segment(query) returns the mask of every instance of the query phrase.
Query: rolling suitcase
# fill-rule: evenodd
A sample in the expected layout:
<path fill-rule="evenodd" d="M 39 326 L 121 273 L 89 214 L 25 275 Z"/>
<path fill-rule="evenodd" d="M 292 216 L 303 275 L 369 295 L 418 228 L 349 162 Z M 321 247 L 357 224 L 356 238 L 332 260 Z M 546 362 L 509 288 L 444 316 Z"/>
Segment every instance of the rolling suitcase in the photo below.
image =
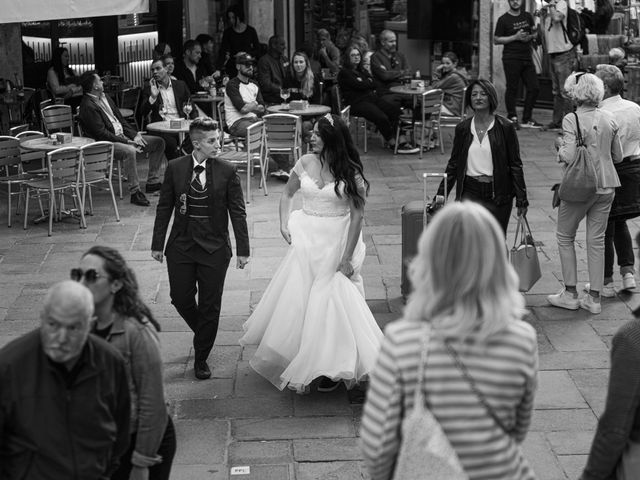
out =
<path fill-rule="evenodd" d="M 436 209 L 441 207 L 441 205 L 432 205 L 428 203 L 427 188 L 427 178 L 437 178 L 444 179 L 444 200 L 446 203 L 447 193 L 447 173 L 423 173 L 423 200 L 419 201 L 412 201 L 406 204 L 402 208 L 402 261 L 401 284 L 401 293 L 405 300 L 411 291 L 411 285 L 408 276 L 408 265 L 417 253 L 418 240 L 423 231 Z"/>

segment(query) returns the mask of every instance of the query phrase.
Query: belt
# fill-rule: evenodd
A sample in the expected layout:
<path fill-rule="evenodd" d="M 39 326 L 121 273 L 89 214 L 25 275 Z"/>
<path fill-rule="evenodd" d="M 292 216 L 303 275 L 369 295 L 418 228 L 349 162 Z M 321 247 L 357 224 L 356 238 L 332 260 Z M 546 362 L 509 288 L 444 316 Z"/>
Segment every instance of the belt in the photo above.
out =
<path fill-rule="evenodd" d="M 561 55 L 571 52 L 575 49 L 573 48 L 569 50 L 567 50 L 567 51 L 550 53 L 549 56 L 550 58 L 554 58 Z"/>
<path fill-rule="evenodd" d="M 466 175 L 466 178 L 482 183 L 492 183 L 493 181 L 493 177 L 488 175 L 472 176 Z"/>

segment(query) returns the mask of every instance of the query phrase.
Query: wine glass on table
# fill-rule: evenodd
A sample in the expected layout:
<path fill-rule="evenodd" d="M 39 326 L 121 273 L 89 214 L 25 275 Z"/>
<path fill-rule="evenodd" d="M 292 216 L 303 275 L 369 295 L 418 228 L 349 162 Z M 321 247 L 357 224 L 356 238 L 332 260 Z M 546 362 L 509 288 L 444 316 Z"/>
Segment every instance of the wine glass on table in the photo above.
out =
<path fill-rule="evenodd" d="M 184 103 L 183 107 L 183 111 L 185 114 L 187 120 L 188 120 L 191 112 L 192 112 L 193 108 L 192 102 L 188 101 Z"/>
<path fill-rule="evenodd" d="M 166 118 L 168 111 L 168 110 L 164 103 L 163 102 L 159 109 L 159 113 L 163 121 L 164 121 L 168 120 Z"/>
<path fill-rule="evenodd" d="M 287 100 L 290 96 L 290 89 L 288 88 L 281 88 L 280 91 L 280 96 L 283 100 L 283 106 L 286 107 L 287 105 Z"/>

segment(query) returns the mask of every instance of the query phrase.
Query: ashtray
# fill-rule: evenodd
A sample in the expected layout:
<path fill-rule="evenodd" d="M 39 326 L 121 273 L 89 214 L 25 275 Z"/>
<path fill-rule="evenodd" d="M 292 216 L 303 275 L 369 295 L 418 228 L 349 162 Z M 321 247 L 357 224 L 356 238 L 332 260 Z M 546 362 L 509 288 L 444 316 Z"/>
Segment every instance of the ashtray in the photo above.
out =
<path fill-rule="evenodd" d="M 170 125 L 168 126 L 172 129 L 181 129 L 182 127 L 182 120 L 170 120 Z"/>

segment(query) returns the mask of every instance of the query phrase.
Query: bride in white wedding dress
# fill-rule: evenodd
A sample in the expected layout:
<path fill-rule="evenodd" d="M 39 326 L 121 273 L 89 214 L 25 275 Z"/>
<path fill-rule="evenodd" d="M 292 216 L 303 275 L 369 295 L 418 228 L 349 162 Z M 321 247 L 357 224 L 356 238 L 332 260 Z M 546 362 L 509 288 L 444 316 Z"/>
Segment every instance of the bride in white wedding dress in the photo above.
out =
<path fill-rule="evenodd" d="M 374 366 L 383 335 L 366 303 L 360 270 L 365 257 L 365 247 L 361 233 L 365 199 L 369 184 L 364 177 L 361 162 L 347 127 L 338 116 L 328 114 L 319 119 L 314 128 L 311 141 L 313 153 L 302 156 L 295 165 L 280 201 L 280 226 L 283 237 L 291 245 L 255 310 L 243 326 L 245 333 L 240 340 L 241 345 L 260 344 L 250 363 L 253 369 L 281 390 L 286 387 L 305 394 L 314 378 L 322 377 L 318 391 L 332 391 L 343 381 L 348 388 L 365 379 Z M 291 212 L 292 198 L 299 189 L 302 195 L 302 209 Z"/>

